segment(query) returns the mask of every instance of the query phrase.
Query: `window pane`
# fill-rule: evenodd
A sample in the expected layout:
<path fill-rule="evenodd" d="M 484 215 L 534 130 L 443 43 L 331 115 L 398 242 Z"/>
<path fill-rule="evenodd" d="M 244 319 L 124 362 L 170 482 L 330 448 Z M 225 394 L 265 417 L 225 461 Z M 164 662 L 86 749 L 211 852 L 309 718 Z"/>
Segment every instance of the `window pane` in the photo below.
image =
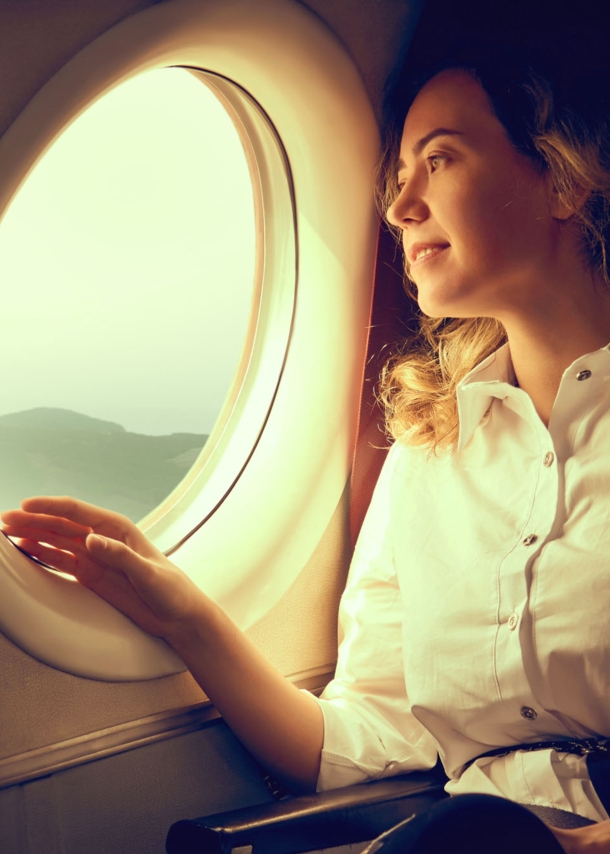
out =
<path fill-rule="evenodd" d="M 0 226 L 0 273 L 3 283 L 3 369 L 0 403 L 0 507 L 7 509 L 34 494 L 68 494 L 120 511 L 136 522 L 157 506 L 182 479 L 196 459 L 219 414 L 241 354 L 251 308 L 255 258 L 255 226 L 252 184 L 241 142 L 227 111 L 209 88 L 184 69 L 165 69 L 144 73 L 109 92 L 78 118 L 45 154 L 15 198 Z"/>

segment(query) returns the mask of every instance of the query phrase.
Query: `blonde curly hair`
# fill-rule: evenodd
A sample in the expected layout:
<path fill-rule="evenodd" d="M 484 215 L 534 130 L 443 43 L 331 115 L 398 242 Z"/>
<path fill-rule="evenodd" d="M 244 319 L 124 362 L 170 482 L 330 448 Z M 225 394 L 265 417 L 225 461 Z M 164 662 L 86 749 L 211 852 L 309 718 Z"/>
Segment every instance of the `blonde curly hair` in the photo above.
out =
<path fill-rule="evenodd" d="M 573 216 L 580 226 L 582 259 L 610 286 L 609 252 L 610 238 L 610 113 L 603 91 L 590 85 L 554 84 L 517 50 L 496 45 L 452 53 L 419 74 L 406 88 L 402 80 L 387 100 L 384 127 L 384 153 L 377 170 L 377 203 L 383 217 L 398 194 L 396 174 L 404 116 L 419 90 L 440 71 L 450 68 L 465 70 L 484 88 L 495 116 L 501 121 L 516 149 L 530 158 L 540 173 L 549 172 L 560 199 L 578 210 Z M 417 310 L 419 330 L 400 345 L 383 369 L 378 393 L 386 413 L 386 428 L 394 439 L 436 450 L 454 448 L 458 438 L 457 385 L 469 371 L 506 341 L 505 328 L 494 318 L 429 318 Z M 416 301 L 416 291 L 404 268 L 408 294 Z M 583 188 L 590 193 L 581 207 L 574 203 Z M 403 237 L 400 228 L 388 225 L 400 245 Z"/>

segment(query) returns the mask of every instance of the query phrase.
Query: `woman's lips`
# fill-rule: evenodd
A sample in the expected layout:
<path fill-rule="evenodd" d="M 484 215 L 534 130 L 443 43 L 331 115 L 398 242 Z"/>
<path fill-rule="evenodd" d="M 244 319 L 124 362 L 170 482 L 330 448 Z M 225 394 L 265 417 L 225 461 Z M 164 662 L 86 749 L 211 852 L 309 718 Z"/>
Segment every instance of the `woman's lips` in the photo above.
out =
<path fill-rule="evenodd" d="M 413 268 L 431 260 L 435 258 L 444 251 L 449 248 L 449 245 L 435 247 L 432 252 L 427 253 L 411 263 L 409 269 L 413 269 Z"/>

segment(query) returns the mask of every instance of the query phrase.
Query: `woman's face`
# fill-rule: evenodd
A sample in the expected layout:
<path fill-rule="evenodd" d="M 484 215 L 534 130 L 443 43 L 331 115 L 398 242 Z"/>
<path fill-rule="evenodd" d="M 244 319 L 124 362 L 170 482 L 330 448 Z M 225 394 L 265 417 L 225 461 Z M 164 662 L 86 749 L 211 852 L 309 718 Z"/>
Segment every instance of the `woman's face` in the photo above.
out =
<path fill-rule="evenodd" d="M 400 194 L 386 214 L 389 222 L 403 229 L 403 242 L 409 276 L 416 285 L 420 309 L 432 317 L 492 316 L 501 320 L 509 313 L 528 311 L 534 301 L 548 299 L 559 221 L 552 218 L 547 176 L 540 176 L 530 160 L 516 151 L 499 120 L 492 114 L 485 91 L 471 76 L 460 70 L 446 70 L 437 75 L 420 90 L 407 115 L 402 138 L 398 176 Z M 432 251 L 422 257 L 415 257 L 428 246 Z"/>

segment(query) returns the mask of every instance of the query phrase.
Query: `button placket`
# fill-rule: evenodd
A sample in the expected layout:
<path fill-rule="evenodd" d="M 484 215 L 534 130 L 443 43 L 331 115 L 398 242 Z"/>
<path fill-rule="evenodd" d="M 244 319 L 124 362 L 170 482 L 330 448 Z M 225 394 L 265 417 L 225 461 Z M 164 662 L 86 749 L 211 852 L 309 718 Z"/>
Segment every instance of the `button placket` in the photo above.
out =
<path fill-rule="evenodd" d="M 524 513 L 518 518 L 511 549 L 499 564 L 498 583 L 499 608 L 496 638 L 495 676 L 501 695 L 512 710 L 511 715 L 520 714 L 520 708 L 527 708 L 530 722 L 538 716 L 538 711 L 526 704 L 531 691 L 524 665 L 524 656 L 530 655 L 529 632 L 520 633 L 522 613 L 524 620 L 528 607 L 533 569 L 547 536 L 552 532 L 558 507 L 557 496 L 560 472 L 554 437 L 540 420 L 527 410 L 522 415 L 531 421 L 531 432 L 528 437 L 528 444 L 523 447 L 524 455 L 521 479 L 523 497 L 519 508 Z"/>
<path fill-rule="evenodd" d="M 538 548 L 531 551 L 537 551 L 551 531 L 555 522 L 557 502 L 558 472 L 558 461 L 553 443 L 553 437 L 542 423 L 537 423 L 536 429 L 539 446 L 539 465 L 537 482 L 529 515 L 522 529 L 520 545 L 525 548 L 531 547 L 536 543 Z M 552 450 L 545 450 L 545 445 L 548 449 L 550 443 Z"/>
<path fill-rule="evenodd" d="M 535 708 L 523 705 L 523 701 L 528 695 L 530 689 L 523 666 L 523 657 L 529 650 L 528 632 L 523 637 L 519 630 L 522 617 L 522 602 L 527 611 L 533 569 L 540 554 L 543 544 L 553 528 L 557 511 L 558 466 L 552 439 L 546 429 L 541 424 L 537 440 L 538 449 L 535 457 L 530 457 L 528 469 L 536 479 L 533 485 L 528 518 L 521 518 L 521 534 L 510 554 L 503 561 L 500 577 L 500 601 L 508 606 L 501 618 L 497 643 L 496 676 L 501 692 L 507 701 L 517 702 L 516 710 L 527 709 L 528 720 L 534 721 L 538 714 Z M 551 466 L 543 466 L 546 455 L 553 453 Z"/>

